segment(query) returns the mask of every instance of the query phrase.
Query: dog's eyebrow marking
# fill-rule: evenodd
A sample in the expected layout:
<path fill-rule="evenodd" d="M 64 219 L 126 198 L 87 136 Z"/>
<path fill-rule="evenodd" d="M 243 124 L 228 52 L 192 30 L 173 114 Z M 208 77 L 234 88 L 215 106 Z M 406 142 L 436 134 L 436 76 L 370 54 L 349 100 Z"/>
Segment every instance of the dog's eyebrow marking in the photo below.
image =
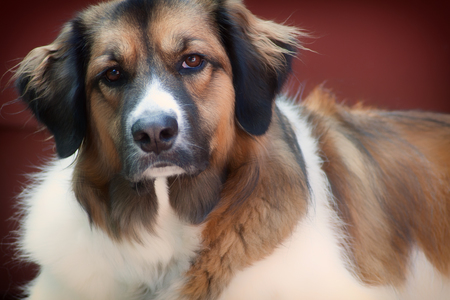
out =
<path fill-rule="evenodd" d="M 106 64 L 110 62 L 118 62 L 118 60 L 113 56 L 106 54 L 102 55 L 101 55 L 93 59 L 93 62 L 97 64 Z"/>
<path fill-rule="evenodd" d="M 118 48 L 109 48 L 100 56 L 103 57 L 108 61 L 114 61 L 119 62 L 123 61 L 123 56 L 121 52 Z"/>
<path fill-rule="evenodd" d="M 124 60 L 122 55 L 121 55 L 117 53 L 119 52 L 115 51 L 108 50 L 96 57 L 92 59 L 92 66 L 95 66 L 99 68 L 103 68 L 108 65 L 114 64 L 118 64 L 120 65 L 122 64 Z"/>
<path fill-rule="evenodd" d="M 99 68 L 103 68 L 107 65 L 111 65 L 112 63 L 122 65 L 124 61 L 124 55 L 122 55 L 120 50 L 116 48 L 114 49 L 109 48 L 99 55 L 93 58 L 92 63 L 92 65 L 98 66 Z"/>
<path fill-rule="evenodd" d="M 207 42 L 203 40 L 198 38 L 190 37 L 174 37 L 174 40 L 176 40 L 176 42 L 174 46 L 172 51 L 175 53 L 181 53 L 185 51 L 191 46 L 199 43 L 196 42 L 205 43 Z"/>

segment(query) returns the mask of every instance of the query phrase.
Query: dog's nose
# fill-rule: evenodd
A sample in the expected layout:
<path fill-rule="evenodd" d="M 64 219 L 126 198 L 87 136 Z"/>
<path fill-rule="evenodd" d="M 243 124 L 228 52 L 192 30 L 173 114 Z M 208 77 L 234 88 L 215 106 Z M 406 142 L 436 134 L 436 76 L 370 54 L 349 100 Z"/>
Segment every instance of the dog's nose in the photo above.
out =
<path fill-rule="evenodd" d="M 161 114 L 163 115 L 149 116 L 139 119 L 133 124 L 131 129 L 133 138 L 136 144 L 144 151 L 149 153 L 153 152 L 158 155 L 163 151 L 168 150 L 172 147 L 175 140 L 178 134 L 178 122 L 173 116 Z"/>

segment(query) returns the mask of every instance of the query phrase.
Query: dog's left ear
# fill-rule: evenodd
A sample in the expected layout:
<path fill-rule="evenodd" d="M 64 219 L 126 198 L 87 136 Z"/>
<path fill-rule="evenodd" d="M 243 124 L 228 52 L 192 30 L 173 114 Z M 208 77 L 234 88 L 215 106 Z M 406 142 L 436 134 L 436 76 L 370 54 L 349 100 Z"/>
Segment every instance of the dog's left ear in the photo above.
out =
<path fill-rule="evenodd" d="M 286 80 L 291 69 L 292 60 L 301 46 L 298 42 L 298 37 L 307 35 L 296 28 L 278 24 L 271 21 L 262 20 L 253 15 L 240 1 L 228 0 L 221 3 L 216 14 L 222 40 L 228 54 L 233 71 L 233 81 L 236 95 L 235 114 L 238 122 L 245 131 L 253 135 L 263 135 L 269 127 L 271 121 L 273 104 L 276 95 L 280 90 Z"/>
<path fill-rule="evenodd" d="M 77 18 L 67 24 L 54 42 L 49 45 L 33 49 L 20 64 L 15 74 L 16 86 L 20 94 L 21 99 L 27 104 L 39 122 L 43 123 L 53 135 L 56 143 L 56 149 L 59 157 L 64 158 L 73 154 L 79 147 L 84 139 L 86 128 L 86 114 L 84 69 L 87 43 L 83 39 L 81 22 Z"/>

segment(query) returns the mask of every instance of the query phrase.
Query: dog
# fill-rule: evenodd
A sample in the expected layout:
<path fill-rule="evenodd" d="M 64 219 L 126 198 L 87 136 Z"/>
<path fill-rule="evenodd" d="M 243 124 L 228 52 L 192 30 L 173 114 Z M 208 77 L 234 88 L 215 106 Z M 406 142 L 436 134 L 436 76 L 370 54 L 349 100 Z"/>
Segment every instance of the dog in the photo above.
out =
<path fill-rule="evenodd" d="M 24 213 L 19 244 L 24 258 L 40 265 L 40 274 L 27 286 L 27 300 L 186 299 L 192 300 L 223 299 L 450 299 L 450 116 L 423 112 L 393 112 L 340 105 L 326 88 L 318 87 L 298 105 L 279 93 L 291 70 L 292 60 L 303 47 L 298 41 L 307 34 L 296 28 L 263 20 L 255 16 L 238 0 L 124 0 L 101 3 L 88 8 L 66 24 L 54 43 L 32 50 L 17 68 L 15 79 L 20 96 L 36 117 L 54 136 L 58 158 L 49 163 L 21 195 Z"/>

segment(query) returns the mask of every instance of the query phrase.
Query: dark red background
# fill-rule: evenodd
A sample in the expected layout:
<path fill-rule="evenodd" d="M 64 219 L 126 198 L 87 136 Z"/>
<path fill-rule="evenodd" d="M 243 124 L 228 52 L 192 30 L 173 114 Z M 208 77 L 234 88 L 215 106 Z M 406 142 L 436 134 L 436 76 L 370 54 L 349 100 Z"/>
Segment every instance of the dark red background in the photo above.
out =
<path fill-rule="evenodd" d="M 341 100 L 351 103 L 361 100 L 368 104 L 391 109 L 420 109 L 444 112 L 450 112 L 450 2 L 433 0 L 427 1 L 401 1 L 397 0 L 355 1 L 309 0 L 301 1 L 277 0 L 247 0 L 247 5 L 256 15 L 305 28 L 317 38 L 307 41 L 307 47 L 317 52 L 303 52 L 295 63 L 294 74 L 288 85 L 294 94 L 298 91 L 305 96 L 315 85 L 323 83 L 333 90 Z M 17 292 L 16 286 L 34 275 L 33 267 L 27 267 L 12 260 L 13 251 L 10 245 L 13 239 L 9 233 L 17 224 L 9 219 L 15 211 L 15 197 L 26 180 L 23 175 L 34 170 L 33 166 L 39 165 L 53 153 L 52 141 L 44 141 L 49 136 L 44 132 L 36 133 L 36 124 L 21 104 L 10 104 L 16 97 L 15 91 L 7 86 L 10 74 L 6 72 L 21 60 L 31 49 L 51 42 L 56 36 L 62 24 L 73 16 L 75 12 L 96 1 L 67 1 L 53 0 L 31 1 L 3 1 L 0 11 L 0 74 L 5 74 L 0 83 L 1 90 L 0 101 L 3 106 L 0 117 L 0 299 L 6 299 Z"/>

